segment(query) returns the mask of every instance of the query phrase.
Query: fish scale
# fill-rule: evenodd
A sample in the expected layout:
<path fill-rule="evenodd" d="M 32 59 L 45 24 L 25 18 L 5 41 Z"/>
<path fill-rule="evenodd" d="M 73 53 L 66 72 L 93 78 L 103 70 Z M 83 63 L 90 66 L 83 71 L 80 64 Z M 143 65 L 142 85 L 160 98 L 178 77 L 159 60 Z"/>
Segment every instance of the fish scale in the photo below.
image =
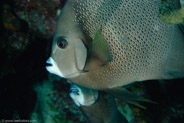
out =
<path fill-rule="evenodd" d="M 171 42 L 175 40 L 174 36 L 178 27 L 175 25 L 169 25 L 162 22 L 158 17 L 159 8 L 160 0 L 113 0 L 95 0 L 97 1 L 89 0 L 83 3 L 83 0 L 76 0 L 72 1 L 74 10 L 76 13 L 76 17 L 79 24 L 86 34 L 87 33 L 93 39 L 96 29 L 100 30 L 106 41 L 108 42 L 110 50 L 113 56 L 113 61 L 104 67 L 98 70 L 90 72 L 86 74 L 72 80 L 77 83 L 88 87 L 97 88 L 110 88 L 125 85 L 132 82 L 137 81 L 141 81 L 151 79 L 164 79 L 165 65 L 168 57 L 168 53 L 170 49 Z M 96 85 L 91 86 L 90 82 L 84 81 L 86 77 L 89 77 L 90 81 L 95 81 Z M 125 36 L 127 40 L 123 38 Z"/>

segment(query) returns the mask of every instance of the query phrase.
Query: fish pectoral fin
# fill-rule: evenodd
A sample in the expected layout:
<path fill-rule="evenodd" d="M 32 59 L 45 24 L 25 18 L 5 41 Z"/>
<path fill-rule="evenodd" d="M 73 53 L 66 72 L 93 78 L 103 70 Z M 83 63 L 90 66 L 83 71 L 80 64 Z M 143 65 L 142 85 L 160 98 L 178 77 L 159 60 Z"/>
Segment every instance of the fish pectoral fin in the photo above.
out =
<path fill-rule="evenodd" d="M 91 58 L 91 59 L 95 58 L 99 59 L 102 63 L 102 65 L 107 64 L 107 63 L 112 61 L 112 56 L 109 50 L 109 47 L 107 42 L 98 30 L 95 32 L 95 34 L 94 38 L 92 42 Z"/>
<path fill-rule="evenodd" d="M 132 104 L 141 108 L 145 109 L 146 108 L 138 103 L 141 102 L 145 102 L 157 104 L 157 103 L 143 97 L 135 94 L 123 88 L 119 87 L 118 88 L 108 89 L 110 90 L 105 90 L 106 92 L 115 97 L 127 103 Z"/>

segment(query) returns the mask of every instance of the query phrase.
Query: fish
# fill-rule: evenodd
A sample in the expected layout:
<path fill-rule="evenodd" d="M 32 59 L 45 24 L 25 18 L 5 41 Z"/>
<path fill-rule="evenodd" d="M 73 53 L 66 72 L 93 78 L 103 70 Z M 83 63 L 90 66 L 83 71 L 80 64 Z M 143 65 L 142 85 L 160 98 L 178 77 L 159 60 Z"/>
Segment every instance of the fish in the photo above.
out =
<path fill-rule="evenodd" d="M 78 85 L 92 89 L 101 90 L 113 89 L 130 84 L 134 82 L 138 82 L 150 80 L 184 78 L 184 35 L 178 25 L 165 23 L 158 17 L 159 9 L 161 2 L 160 0 L 94 0 L 85 1 L 81 0 L 68 0 L 62 10 L 56 26 L 55 34 L 53 40 L 51 55 L 47 62 L 49 64 L 46 68 L 49 72 L 55 74 L 72 82 Z"/>
<path fill-rule="evenodd" d="M 114 97 L 107 94 L 101 91 L 99 91 L 87 88 L 73 84 L 71 84 L 70 92 L 70 96 L 73 100 L 77 106 L 79 106 L 89 121 L 89 122 L 94 123 L 128 123 L 127 119 L 119 112 L 116 106 L 116 105 Z"/>

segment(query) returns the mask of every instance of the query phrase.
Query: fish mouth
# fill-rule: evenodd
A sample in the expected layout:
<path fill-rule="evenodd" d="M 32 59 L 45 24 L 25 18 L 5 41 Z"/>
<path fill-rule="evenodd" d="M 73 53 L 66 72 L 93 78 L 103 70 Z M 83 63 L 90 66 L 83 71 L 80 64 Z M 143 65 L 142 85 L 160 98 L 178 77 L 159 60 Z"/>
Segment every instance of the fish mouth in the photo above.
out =
<path fill-rule="evenodd" d="M 79 95 L 79 89 L 77 87 L 73 86 L 70 88 L 70 94 Z"/>
<path fill-rule="evenodd" d="M 49 62 L 49 61 L 48 59 L 46 62 L 46 67 L 54 66 Z"/>
<path fill-rule="evenodd" d="M 46 61 L 47 67 L 46 65 L 46 70 L 51 73 L 55 74 L 63 78 L 64 76 L 59 69 L 56 62 L 54 61 L 52 57 L 51 57 Z"/>

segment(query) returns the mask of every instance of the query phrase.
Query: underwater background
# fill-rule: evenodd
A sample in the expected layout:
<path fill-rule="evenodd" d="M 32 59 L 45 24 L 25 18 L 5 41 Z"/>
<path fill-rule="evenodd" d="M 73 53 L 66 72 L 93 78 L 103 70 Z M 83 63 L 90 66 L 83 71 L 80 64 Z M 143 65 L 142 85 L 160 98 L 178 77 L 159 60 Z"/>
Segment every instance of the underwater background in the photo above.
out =
<path fill-rule="evenodd" d="M 88 123 L 88 121 L 82 112 L 73 102 L 69 95 L 69 85 L 66 80 L 58 77 L 47 72 L 45 68 L 47 60 L 50 54 L 52 40 L 55 28 L 57 17 L 60 10 L 63 6 L 66 0 L 51 0 L 53 1 L 45 0 L 0 0 L 0 34 L 1 32 L 0 41 L 0 123 L 9 122 L 19 120 L 26 122 L 45 123 Z M 160 81 L 153 80 L 136 83 L 124 87 L 136 94 L 143 96 L 157 103 L 158 104 L 143 103 L 142 105 L 146 107 L 146 110 L 133 105 L 127 104 L 117 99 L 116 102 L 119 110 L 127 118 L 130 123 L 184 123 L 184 79 L 178 79 L 176 80 L 158 80 Z"/>

